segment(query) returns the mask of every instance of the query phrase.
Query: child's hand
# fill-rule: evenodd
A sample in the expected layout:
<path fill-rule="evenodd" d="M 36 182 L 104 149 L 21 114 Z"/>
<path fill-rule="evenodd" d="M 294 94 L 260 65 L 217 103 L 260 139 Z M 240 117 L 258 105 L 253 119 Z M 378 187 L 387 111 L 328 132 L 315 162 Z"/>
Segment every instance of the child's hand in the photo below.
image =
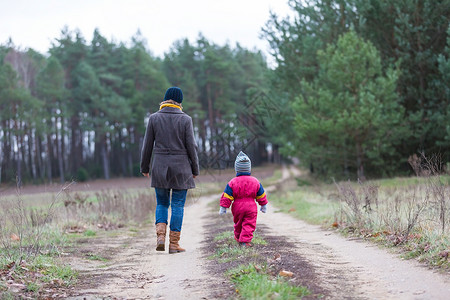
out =
<path fill-rule="evenodd" d="M 223 207 L 220 207 L 219 214 L 222 215 L 226 213 L 227 208 Z"/>
<path fill-rule="evenodd" d="M 260 208 L 260 211 L 264 213 L 268 212 L 267 211 L 267 206 L 266 205 L 262 205 Z"/>

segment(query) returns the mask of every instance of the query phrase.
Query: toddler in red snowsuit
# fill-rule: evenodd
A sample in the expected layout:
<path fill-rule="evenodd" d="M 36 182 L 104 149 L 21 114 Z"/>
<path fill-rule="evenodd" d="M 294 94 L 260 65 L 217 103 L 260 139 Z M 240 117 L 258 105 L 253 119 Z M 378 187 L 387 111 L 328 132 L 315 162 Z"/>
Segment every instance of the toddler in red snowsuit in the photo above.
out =
<path fill-rule="evenodd" d="M 234 222 L 234 233 L 236 241 L 243 245 L 249 245 L 253 237 L 253 232 L 255 231 L 257 218 L 257 207 L 255 200 L 260 204 L 263 214 L 267 210 L 266 205 L 268 202 L 264 189 L 260 182 L 255 177 L 251 176 L 251 162 L 248 156 L 241 151 L 238 155 L 235 162 L 236 177 L 231 180 L 227 185 L 220 200 L 220 214 L 226 213 L 226 209 L 231 206 Z"/>

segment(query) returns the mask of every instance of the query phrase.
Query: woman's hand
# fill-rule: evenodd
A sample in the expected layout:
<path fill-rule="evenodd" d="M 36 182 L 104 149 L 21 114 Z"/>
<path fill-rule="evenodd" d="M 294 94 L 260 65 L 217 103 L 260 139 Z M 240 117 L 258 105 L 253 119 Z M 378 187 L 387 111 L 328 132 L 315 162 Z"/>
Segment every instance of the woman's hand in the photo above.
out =
<path fill-rule="evenodd" d="M 194 180 L 197 176 L 195 175 L 193 175 Z"/>
<path fill-rule="evenodd" d="M 142 175 L 148 178 L 149 177 L 149 173 L 142 173 Z"/>

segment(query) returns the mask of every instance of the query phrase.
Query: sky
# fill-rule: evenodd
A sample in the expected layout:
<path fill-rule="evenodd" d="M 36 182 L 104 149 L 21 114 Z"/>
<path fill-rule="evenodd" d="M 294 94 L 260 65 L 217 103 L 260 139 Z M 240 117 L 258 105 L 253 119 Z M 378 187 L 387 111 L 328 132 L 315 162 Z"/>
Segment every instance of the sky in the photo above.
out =
<path fill-rule="evenodd" d="M 210 41 L 220 45 L 228 43 L 234 47 L 237 41 L 244 48 L 261 50 L 268 58 L 269 46 L 265 40 L 260 39 L 261 29 L 269 18 L 271 10 L 282 18 L 293 13 L 287 4 L 288 0 L 126 0 L 0 0 L 0 44 L 4 44 L 11 38 L 15 46 L 22 48 L 31 48 L 45 54 L 55 39 L 59 37 L 62 29 L 66 25 L 71 30 L 79 29 L 88 43 L 90 42 L 95 28 L 99 29 L 100 33 L 108 39 L 117 42 L 129 42 L 138 29 L 147 41 L 147 46 L 153 55 L 161 57 L 169 51 L 174 41 L 185 38 L 194 42 L 200 33 Z"/>

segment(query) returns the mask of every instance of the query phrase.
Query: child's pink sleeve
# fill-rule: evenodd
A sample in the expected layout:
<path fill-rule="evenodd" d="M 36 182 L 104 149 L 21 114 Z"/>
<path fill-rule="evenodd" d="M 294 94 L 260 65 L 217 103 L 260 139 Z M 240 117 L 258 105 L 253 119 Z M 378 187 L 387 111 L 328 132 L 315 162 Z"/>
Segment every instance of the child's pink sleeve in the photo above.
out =
<path fill-rule="evenodd" d="M 223 193 L 222 194 L 220 201 L 220 206 L 223 207 L 228 208 L 230 207 L 233 200 L 234 200 L 233 196 L 233 192 L 228 183 Z"/>
<path fill-rule="evenodd" d="M 257 193 L 256 200 L 258 203 L 258 204 L 262 206 L 267 204 L 268 202 L 266 194 L 264 189 L 261 183 L 260 184 L 259 189 Z"/>

